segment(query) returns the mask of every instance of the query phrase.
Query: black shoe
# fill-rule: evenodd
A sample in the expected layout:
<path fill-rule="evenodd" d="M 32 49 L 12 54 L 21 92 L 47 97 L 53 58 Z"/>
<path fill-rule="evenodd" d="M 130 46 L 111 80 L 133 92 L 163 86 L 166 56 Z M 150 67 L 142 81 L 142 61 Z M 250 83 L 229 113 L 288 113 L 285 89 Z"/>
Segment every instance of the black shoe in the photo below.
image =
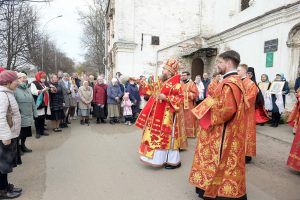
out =
<path fill-rule="evenodd" d="M 43 133 L 42 136 L 49 136 L 49 134 L 47 133 Z"/>
<path fill-rule="evenodd" d="M 275 127 L 275 124 L 273 123 L 272 122 L 271 127 Z"/>
<path fill-rule="evenodd" d="M 246 164 L 250 163 L 252 161 L 252 157 L 248 156 L 246 156 L 245 159 Z"/>
<path fill-rule="evenodd" d="M 5 190 L 0 190 L 0 199 L 13 199 L 18 198 L 21 194 L 22 193 L 13 192 Z"/>
<path fill-rule="evenodd" d="M 169 170 L 170 168 L 170 170 L 180 168 L 181 167 L 181 163 L 180 163 L 176 166 L 168 165 L 164 166 L 166 167 L 164 168 Z"/>
<path fill-rule="evenodd" d="M 22 155 L 23 157 L 24 153 L 21 149 L 19 152 L 21 157 Z"/>
<path fill-rule="evenodd" d="M 38 139 L 42 136 L 40 134 L 36 134 L 36 139 Z"/>
<path fill-rule="evenodd" d="M 9 184 L 7 190 L 7 191 L 11 192 L 22 193 L 23 189 L 22 191 L 22 188 L 18 188 L 13 185 L 14 184 Z"/>
<path fill-rule="evenodd" d="M 71 123 L 72 122 L 67 121 L 69 122 L 67 122 L 65 123 L 70 125 Z"/>
<path fill-rule="evenodd" d="M 68 127 L 67 123 L 62 123 L 62 125 L 61 123 L 59 127 L 62 128 L 68 128 Z"/>
<path fill-rule="evenodd" d="M 21 151 L 25 153 L 31 153 L 32 151 L 33 150 L 29 149 L 24 145 L 22 146 L 21 147 Z"/>
<path fill-rule="evenodd" d="M 80 120 L 80 124 L 82 125 L 86 125 L 85 124 L 83 120 Z"/>
<path fill-rule="evenodd" d="M 100 122 L 101 121 L 97 120 L 96 124 L 100 124 Z"/>
<path fill-rule="evenodd" d="M 106 124 L 106 121 L 105 120 L 101 120 L 101 123 Z"/>
<path fill-rule="evenodd" d="M 110 120 L 110 124 L 115 125 L 115 122 L 112 120 Z"/>
<path fill-rule="evenodd" d="M 120 121 L 116 118 L 114 118 L 112 119 L 114 123 L 120 123 Z"/>

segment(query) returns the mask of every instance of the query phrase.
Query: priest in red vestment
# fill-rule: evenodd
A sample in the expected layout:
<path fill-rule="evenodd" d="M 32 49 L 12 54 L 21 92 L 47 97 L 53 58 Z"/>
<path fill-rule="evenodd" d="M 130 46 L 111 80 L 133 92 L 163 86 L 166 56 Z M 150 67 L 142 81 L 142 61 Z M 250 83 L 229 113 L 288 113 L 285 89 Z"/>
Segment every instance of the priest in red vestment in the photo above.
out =
<path fill-rule="evenodd" d="M 146 164 L 156 167 L 160 167 L 165 166 L 166 169 L 174 169 L 181 166 L 179 151 L 180 145 L 180 125 L 178 117 L 178 112 L 183 100 L 183 95 L 180 81 L 181 77 L 178 74 L 179 62 L 174 59 L 170 59 L 165 65 L 163 70 L 162 81 L 156 82 L 153 93 L 146 105 L 141 112 L 136 122 L 136 126 L 144 130 L 141 143 L 139 148 L 139 152 L 141 155 L 140 160 Z"/>
<path fill-rule="evenodd" d="M 218 73 L 220 72 L 215 72 L 212 77 L 212 80 L 208 87 L 207 94 L 207 96 L 214 96 L 215 91 L 217 87 L 221 81 L 222 80 L 222 76 Z"/>
<path fill-rule="evenodd" d="M 299 121 L 300 115 L 300 90 L 299 88 L 296 95 L 297 99 L 297 102 L 288 120 L 288 123 L 293 127 L 294 127 L 295 136 L 291 149 L 288 159 L 287 164 L 290 168 L 299 172 L 300 172 L 300 125 Z"/>
<path fill-rule="evenodd" d="M 235 51 L 230 50 L 220 54 L 217 61 L 217 67 L 219 71 L 223 76 L 223 80 L 219 84 L 213 97 L 209 96 L 192 111 L 199 120 L 200 132 L 198 136 L 198 140 L 193 163 L 189 179 L 190 183 L 196 187 L 196 191 L 199 197 L 203 199 L 230 200 L 234 199 L 239 200 L 246 200 L 245 161 L 245 141 L 246 137 L 245 112 L 246 109 L 243 83 L 237 73 L 237 67 L 240 61 L 240 55 Z"/>
<path fill-rule="evenodd" d="M 239 66 L 237 70 L 239 75 L 243 82 L 243 87 L 244 85 L 246 99 L 248 106 L 246 112 L 247 113 L 245 122 L 246 124 L 246 151 L 246 163 L 247 163 L 251 162 L 252 158 L 256 156 L 256 121 L 255 108 L 255 104 L 258 92 L 258 88 L 254 82 L 248 77 L 247 76 L 248 66 L 244 64 L 243 64 Z"/>
<path fill-rule="evenodd" d="M 196 100 L 199 95 L 198 89 L 195 83 L 190 78 L 190 73 L 186 71 L 184 73 L 183 71 L 181 77 L 182 81 L 181 81 L 184 98 L 184 100 L 182 106 L 182 112 L 183 114 L 181 118 L 184 122 L 185 129 L 185 133 L 188 138 L 195 138 L 198 125 L 196 122 L 196 118 L 191 111 L 196 105 Z"/>

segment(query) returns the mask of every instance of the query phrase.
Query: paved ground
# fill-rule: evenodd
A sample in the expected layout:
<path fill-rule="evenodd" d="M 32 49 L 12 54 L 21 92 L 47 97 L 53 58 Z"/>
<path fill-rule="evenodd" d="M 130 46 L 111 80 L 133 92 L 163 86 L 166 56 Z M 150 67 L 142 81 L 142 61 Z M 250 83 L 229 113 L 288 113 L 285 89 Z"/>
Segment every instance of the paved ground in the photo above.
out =
<path fill-rule="evenodd" d="M 181 154 L 183 166 L 179 169 L 172 171 L 161 169 L 154 169 L 144 166 L 138 159 L 137 149 L 142 133 L 136 128 L 123 125 L 101 125 L 81 126 L 75 121 L 72 126 L 63 133 L 52 134 L 39 140 L 33 138 L 29 140 L 29 146 L 33 148 L 34 152 L 23 157 L 23 165 L 17 168 L 9 178 L 13 183 L 24 188 L 24 192 L 20 200 L 80 200 L 84 199 L 89 200 L 171 200 L 175 199 L 182 200 L 196 200 L 194 189 L 188 182 L 188 176 L 193 157 L 193 150 L 195 146 L 195 140 L 190 140 L 190 150 Z M 277 128 L 266 127 L 258 127 L 258 155 L 252 164 L 247 166 L 247 187 L 249 200 L 300 200 L 300 174 L 290 171 L 285 164 L 290 148 L 293 137 L 290 127 L 284 126 Z"/>

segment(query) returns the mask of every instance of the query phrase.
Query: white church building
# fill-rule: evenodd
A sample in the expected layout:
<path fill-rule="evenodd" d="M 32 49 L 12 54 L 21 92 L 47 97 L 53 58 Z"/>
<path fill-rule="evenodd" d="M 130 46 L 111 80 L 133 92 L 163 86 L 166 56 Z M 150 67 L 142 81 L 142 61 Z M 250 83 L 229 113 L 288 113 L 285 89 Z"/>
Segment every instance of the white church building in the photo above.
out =
<path fill-rule="evenodd" d="M 164 62 L 170 57 L 180 59 L 182 66 L 181 70 L 187 70 L 192 73 L 192 77 L 205 72 L 212 73 L 217 55 L 225 50 L 232 49 L 238 51 L 241 55 L 242 63 L 255 68 L 258 80 L 261 74 L 266 73 L 272 81 L 277 73 L 283 73 L 288 81 L 293 82 L 297 76 L 300 64 L 300 0 L 274 0 L 270 1 L 262 0 L 160 0 L 110 0 L 106 12 L 106 57 L 105 61 L 107 72 L 111 77 L 118 71 L 127 76 L 153 75 L 159 73 Z"/>

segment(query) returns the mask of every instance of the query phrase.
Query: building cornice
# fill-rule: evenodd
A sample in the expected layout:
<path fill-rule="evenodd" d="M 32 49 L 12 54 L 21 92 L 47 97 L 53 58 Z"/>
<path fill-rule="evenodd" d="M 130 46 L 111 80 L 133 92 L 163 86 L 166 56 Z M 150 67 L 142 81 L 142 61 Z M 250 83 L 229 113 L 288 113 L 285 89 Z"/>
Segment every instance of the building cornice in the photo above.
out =
<path fill-rule="evenodd" d="M 237 39 L 243 36 L 251 34 L 273 26 L 293 20 L 298 19 L 300 19 L 300 1 L 297 1 L 296 3 L 281 7 L 274 10 L 270 11 L 263 15 L 257 17 L 246 22 L 240 24 L 234 27 L 215 35 L 211 37 L 207 38 L 207 42 L 208 46 L 212 47 L 221 44 Z"/>

